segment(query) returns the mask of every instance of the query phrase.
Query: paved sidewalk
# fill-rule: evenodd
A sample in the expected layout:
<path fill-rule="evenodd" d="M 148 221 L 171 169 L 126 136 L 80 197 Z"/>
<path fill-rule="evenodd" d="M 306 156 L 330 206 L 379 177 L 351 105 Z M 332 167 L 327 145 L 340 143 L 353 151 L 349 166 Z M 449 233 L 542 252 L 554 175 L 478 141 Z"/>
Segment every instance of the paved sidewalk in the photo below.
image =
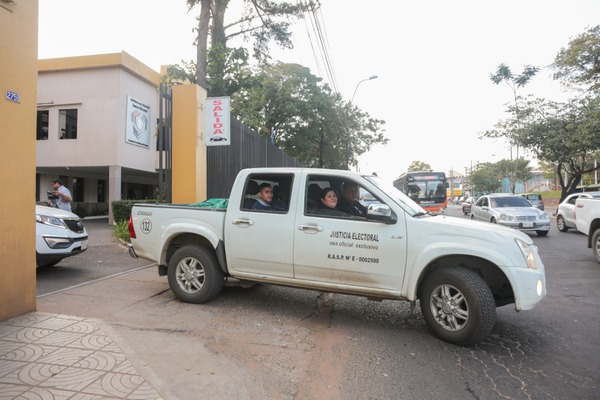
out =
<path fill-rule="evenodd" d="M 72 316 L 39 312 L 33 312 L 0 323 L 0 399 L 161 399 L 160 395 L 142 378 L 110 336 L 103 331 L 96 320 Z"/>
<path fill-rule="evenodd" d="M 113 313 L 156 293 L 156 273 L 154 268 L 138 269 L 69 289 L 37 300 L 38 311 L 0 322 L 0 399 L 161 399 L 159 392 L 140 374 L 123 350 L 126 346 L 106 320 Z M 104 220 L 84 221 L 90 237 L 94 238 L 91 246 L 118 245 L 112 235 L 112 227 Z M 124 275 L 140 273 L 144 278 L 136 279 Z M 123 251 L 122 263 L 128 262 L 129 256 Z M 127 282 L 129 287 L 123 291 L 123 282 Z M 88 299 L 76 298 L 84 293 Z M 143 363 L 136 359 L 137 365 L 143 367 Z M 46 308 L 57 312 L 43 312 Z M 152 372 L 146 374 L 153 379 Z M 136 357 L 130 351 L 129 357 Z"/>

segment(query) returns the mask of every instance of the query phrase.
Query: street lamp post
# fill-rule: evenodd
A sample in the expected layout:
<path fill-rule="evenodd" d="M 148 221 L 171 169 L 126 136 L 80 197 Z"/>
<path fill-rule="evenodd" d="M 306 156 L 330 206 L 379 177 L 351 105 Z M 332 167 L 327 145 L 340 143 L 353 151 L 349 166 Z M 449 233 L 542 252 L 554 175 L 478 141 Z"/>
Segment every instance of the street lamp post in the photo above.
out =
<path fill-rule="evenodd" d="M 349 110 L 346 114 L 346 131 L 347 136 L 345 146 L 346 144 L 346 169 L 350 170 L 349 169 L 350 163 L 350 137 L 349 114 Z M 351 107 L 358 88 L 361 83 L 370 80 L 377 79 L 378 77 L 377 75 L 373 75 L 369 77 L 359 81 L 356 85 L 353 95 L 349 104 L 349 107 Z"/>

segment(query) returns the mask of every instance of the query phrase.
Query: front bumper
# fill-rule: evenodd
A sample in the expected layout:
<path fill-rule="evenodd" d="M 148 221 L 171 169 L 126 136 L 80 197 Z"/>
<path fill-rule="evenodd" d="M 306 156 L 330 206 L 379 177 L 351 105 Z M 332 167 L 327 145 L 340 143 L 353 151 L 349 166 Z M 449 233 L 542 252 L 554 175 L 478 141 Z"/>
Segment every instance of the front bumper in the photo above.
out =
<path fill-rule="evenodd" d="M 526 223 L 528 222 L 514 221 L 499 221 L 498 224 L 507 227 L 524 231 L 550 231 L 550 221 L 541 223 L 537 222 L 532 222 Z"/>

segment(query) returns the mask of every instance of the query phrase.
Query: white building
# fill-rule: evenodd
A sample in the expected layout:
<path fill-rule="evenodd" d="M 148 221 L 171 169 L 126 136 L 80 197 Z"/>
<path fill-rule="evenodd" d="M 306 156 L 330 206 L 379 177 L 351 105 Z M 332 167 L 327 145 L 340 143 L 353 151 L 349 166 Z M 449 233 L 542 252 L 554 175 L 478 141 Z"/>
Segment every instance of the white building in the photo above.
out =
<path fill-rule="evenodd" d="M 72 193 L 74 211 L 86 209 L 86 213 L 109 210 L 108 206 L 112 200 L 155 198 L 155 189 L 158 182 L 156 142 L 156 129 L 158 116 L 160 75 L 126 53 L 39 60 L 37 112 L 36 152 L 36 201 L 45 201 L 51 180 L 60 178 Z"/>

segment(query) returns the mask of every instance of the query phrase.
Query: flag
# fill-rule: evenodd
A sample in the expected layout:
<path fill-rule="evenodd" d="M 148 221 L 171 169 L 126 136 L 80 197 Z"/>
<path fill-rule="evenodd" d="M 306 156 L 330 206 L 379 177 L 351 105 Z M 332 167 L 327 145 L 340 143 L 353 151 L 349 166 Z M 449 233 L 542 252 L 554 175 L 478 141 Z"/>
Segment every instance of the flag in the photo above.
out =
<path fill-rule="evenodd" d="M 274 127 L 271 128 L 271 133 L 270 140 L 271 144 L 274 144 L 275 132 Z"/>

